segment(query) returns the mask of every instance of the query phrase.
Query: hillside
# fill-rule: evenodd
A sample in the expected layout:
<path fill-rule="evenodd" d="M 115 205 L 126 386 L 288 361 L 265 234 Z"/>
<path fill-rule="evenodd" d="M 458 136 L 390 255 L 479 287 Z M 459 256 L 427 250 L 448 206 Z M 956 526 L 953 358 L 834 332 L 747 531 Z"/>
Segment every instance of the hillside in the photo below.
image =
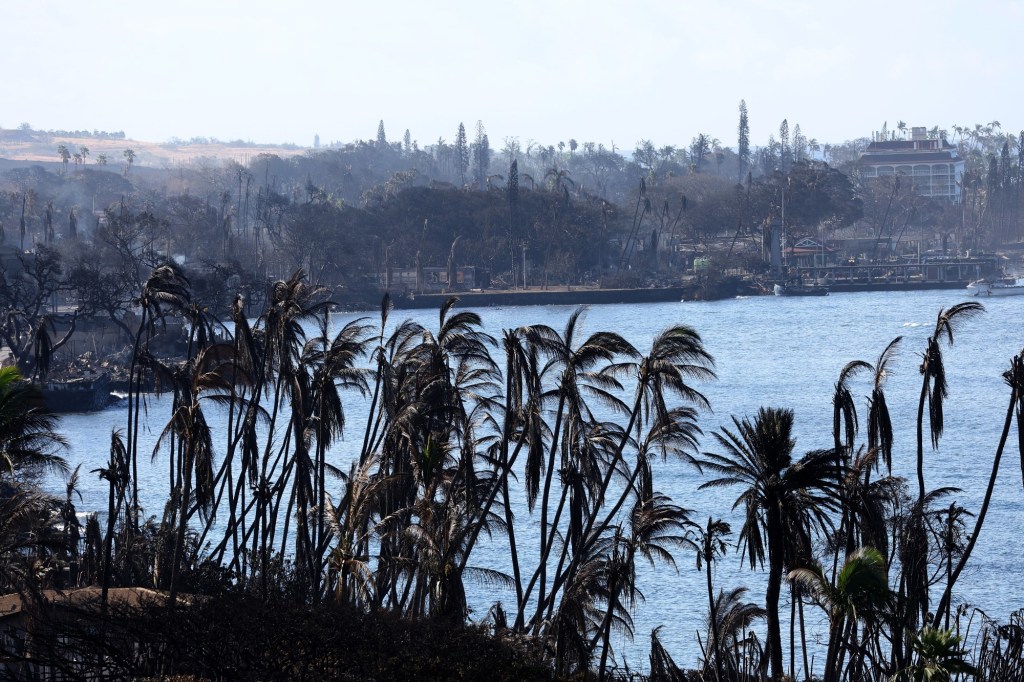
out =
<path fill-rule="evenodd" d="M 29 162 L 59 163 L 61 159 L 58 149 L 60 145 L 66 146 L 70 154 L 80 153 L 83 148 L 88 149 L 88 155 L 83 155 L 82 165 L 98 165 L 105 156 L 108 165 L 117 168 L 126 164 L 124 153 L 129 148 L 135 152 L 133 166 L 159 168 L 175 166 L 206 159 L 231 160 L 244 165 L 261 154 L 272 154 L 282 157 L 294 156 L 304 153 L 307 149 L 291 145 L 262 145 L 240 141 L 224 142 L 213 140 L 202 143 L 195 141 L 158 143 L 112 136 L 87 136 L 20 129 L 16 130 L 0 130 L 0 159 Z M 67 162 L 73 166 L 73 158 Z"/>

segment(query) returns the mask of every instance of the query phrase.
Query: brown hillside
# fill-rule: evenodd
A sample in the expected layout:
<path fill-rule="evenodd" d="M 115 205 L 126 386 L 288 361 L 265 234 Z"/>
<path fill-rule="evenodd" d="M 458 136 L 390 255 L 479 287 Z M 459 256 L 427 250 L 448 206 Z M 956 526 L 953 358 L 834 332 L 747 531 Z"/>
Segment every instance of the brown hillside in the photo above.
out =
<path fill-rule="evenodd" d="M 305 153 L 305 148 L 288 147 L 272 145 L 233 145 L 229 143 L 193 144 L 156 143 L 130 139 L 102 139 L 90 137 L 73 137 L 53 135 L 40 131 L 2 130 L 0 134 L 0 158 L 17 161 L 40 162 L 61 162 L 57 151 L 58 145 L 65 144 L 73 155 L 83 147 L 89 148 L 89 155 L 84 160 L 84 165 L 96 165 L 99 155 L 106 155 L 108 166 L 116 168 L 125 165 L 124 151 L 130 148 L 136 152 L 134 166 L 159 168 L 184 164 L 203 159 L 232 160 L 243 164 L 263 153 L 285 157 Z"/>

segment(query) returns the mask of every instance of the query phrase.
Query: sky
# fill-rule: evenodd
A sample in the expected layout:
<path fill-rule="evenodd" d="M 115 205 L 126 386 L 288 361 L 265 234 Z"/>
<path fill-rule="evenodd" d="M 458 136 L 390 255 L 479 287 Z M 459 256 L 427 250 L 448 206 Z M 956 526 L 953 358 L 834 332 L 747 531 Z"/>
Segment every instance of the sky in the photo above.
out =
<path fill-rule="evenodd" d="M 947 128 L 999 121 L 1005 131 L 1017 133 L 1024 124 L 1024 90 L 1018 69 L 1024 22 L 1024 0 L 920 1 L 773 0 L 489 1 L 383 0 L 162 0 L 0 0 L 0 127 L 13 128 L 26 122 L 38 129 L 123 130 L 130 139 L 154 142 L 201 137 L 311 146 L 317 133 L 323 143 L 375 138 L 381 120 L 389 140 L 400 141 L 407 128 L 420 146 L 454 138 L 460 121 L 471 138 L 481 120 L 493 149 L 500 149 L 508 139 L 549 144 L 590 141 L 631 151 L 640 140 L 681 147 L 701 132 L 735 147 L 740 100 L 747 102 L 752 145 L 764 145 L 783 121 L 823 144 L 869 136 L 885 124 Z"/>

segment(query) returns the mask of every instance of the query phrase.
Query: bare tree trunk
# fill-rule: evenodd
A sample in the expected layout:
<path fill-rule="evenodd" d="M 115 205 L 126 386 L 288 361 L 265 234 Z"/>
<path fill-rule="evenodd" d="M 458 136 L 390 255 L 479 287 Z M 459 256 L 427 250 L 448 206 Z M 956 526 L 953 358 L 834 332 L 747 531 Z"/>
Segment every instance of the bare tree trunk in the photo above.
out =
<path fill-rule="evenodd" d="M 947 584 L 935 613 L 933 626 L 937 628 L 950 610 L 952 591 L 955 584 L 967 563 L 979 537 L 992 497 L 1001 459 L 1013 419 L 1015 406 L 1020 410 L 1020 398 L 1018 385 L 1013 384 L 1002 431 L 993 462 L 991 474 L 982 504 L 978 514 L 976 523 L 968 542 L 955 568 L 949 576 Z M 1012 360 L 1014 367 L 1019 369 L 1022 361 L 1022 357 L 1017 357 Z M 1018 421 L 1021 414 L 1018 410 Z"/>

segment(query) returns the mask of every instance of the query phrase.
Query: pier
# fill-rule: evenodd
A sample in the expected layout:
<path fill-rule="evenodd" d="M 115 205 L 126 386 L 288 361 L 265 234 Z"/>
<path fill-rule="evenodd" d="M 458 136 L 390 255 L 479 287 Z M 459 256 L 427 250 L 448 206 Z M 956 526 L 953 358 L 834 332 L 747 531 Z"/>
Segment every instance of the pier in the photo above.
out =
<path fill-rule="evenodd" d="M 966 287 L 969 282 L 1000 272 L 994 256 L 970 258 L 928 257 L 912 262 L 860 263 L 819 266 L 806 266 L 790 267 L 788 280 L 795 278 L 806 283 L 815 283 L 827 286 L 834 292 L 946 289 Z"/>

